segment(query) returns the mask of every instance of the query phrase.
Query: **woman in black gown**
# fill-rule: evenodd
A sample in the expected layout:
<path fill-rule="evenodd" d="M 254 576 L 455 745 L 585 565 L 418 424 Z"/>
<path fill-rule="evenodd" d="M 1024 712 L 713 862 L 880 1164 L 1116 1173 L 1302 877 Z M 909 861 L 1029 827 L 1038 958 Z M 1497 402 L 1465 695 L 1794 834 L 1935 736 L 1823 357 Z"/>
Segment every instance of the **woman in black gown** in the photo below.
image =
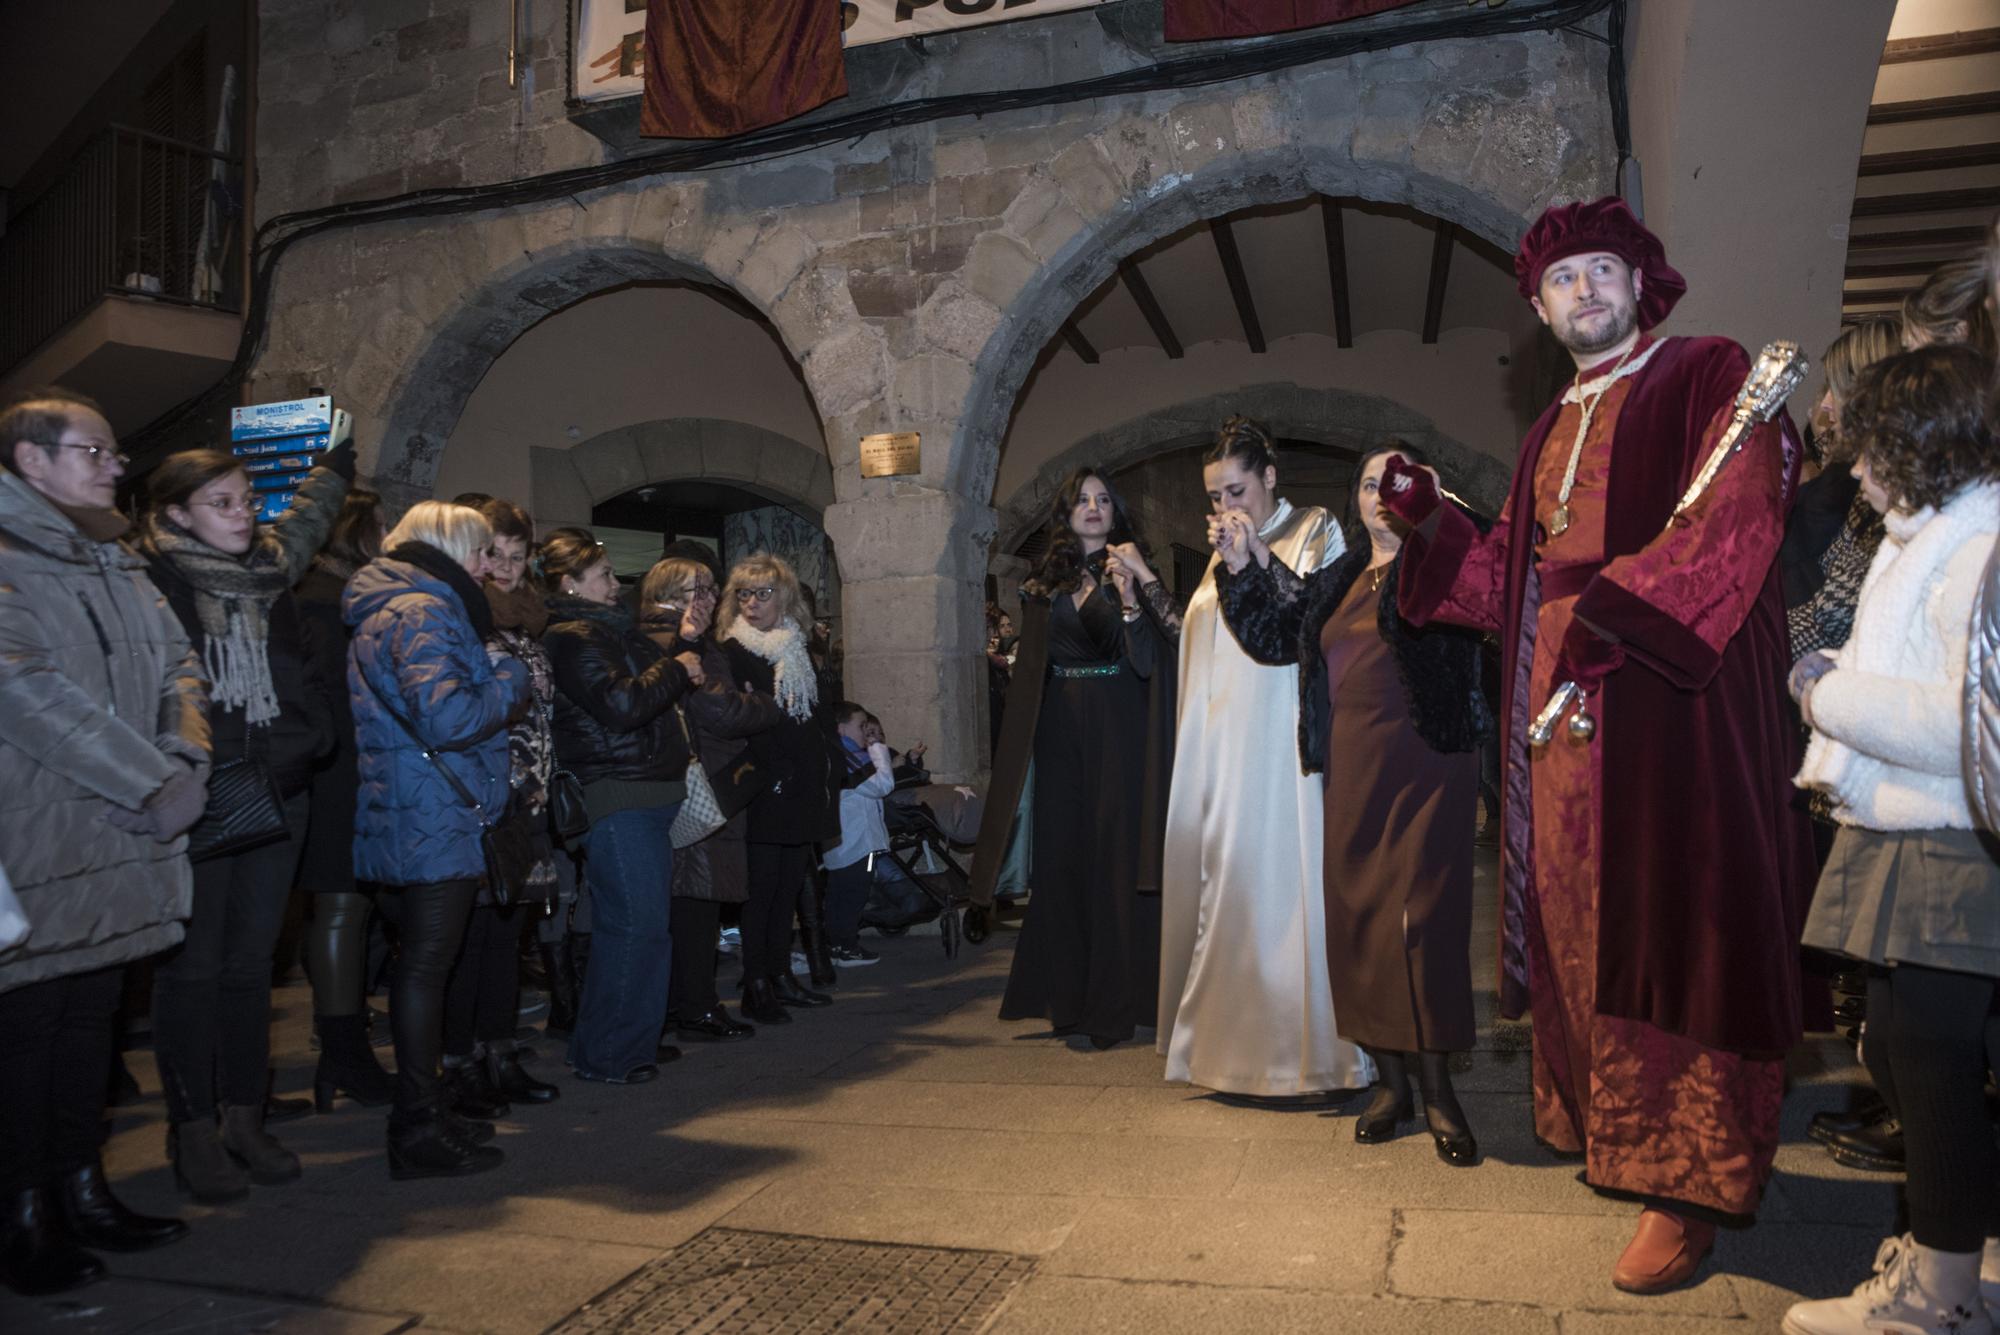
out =
<path fill-rule="evenodd" d="M 987 902 L 1018 813 L 1029 820 L 1031 897 L 1000 1012 L 1002 1019 L 1047 1018 L 1058 1034 L 1081 1033 L 1106 1049 L 1154 1021 L 1158 981 L 1160 864 L 1167 788 L 1172 765 L 1175 646 L 1180 621 L 1171 600 L 1150 571 L 1120 501 L 1100 473 L 1087 467 L 1072 475 L 1053 501 L 1046 557 L 1023 587 L 1022 637 L 975 863 L 974 902 Z"/>

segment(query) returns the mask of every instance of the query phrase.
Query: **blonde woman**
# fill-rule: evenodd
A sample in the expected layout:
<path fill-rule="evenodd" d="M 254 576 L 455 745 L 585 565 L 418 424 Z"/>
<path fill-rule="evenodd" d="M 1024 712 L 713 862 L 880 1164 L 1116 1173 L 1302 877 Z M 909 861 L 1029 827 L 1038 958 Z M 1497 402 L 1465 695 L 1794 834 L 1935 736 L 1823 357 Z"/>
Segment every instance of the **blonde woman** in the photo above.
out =
<path fill-rule="evenodd" d="M 735 564 L 721 598 L 720 623 L 732 677 L 747 689 L 775 701 L 781 716 L 776 725 L 753 738 L 752 755 L 771 783 L 747 808 L 749 896 L 741 919 L 744 1013 L 758 1023 L 787 1023 L 788 1008 L 830 1005 L 831 997 L 805 988 L 790 970 L 791 924 L 807 886 L 812 845 L 839 837 L 838 796 L 842 763 L 830 730 L 823 722 L 808 637 L 811 619 L 792 567 L 776 555 L 758 552 Z"/>
<path fill-rule="evenodd" d="M 495 629 L 481 581 L 493 532 L 486 519 L 469 507 L 426 500 L 414 506 L 384 540 L 384 554 L 353 575 L 343 596 L 343 616 L 353 629 L 348 672 L 360 778 L 354 842 L 355 876 L 400 891 L 400 955 L 390 996 L 398 1082 L 387 1135 L 392 1177 L 462 1176 L 498 1166 L 504 1155 L 490 1144 L 491 1126 L 452 1117 L 441 1078 L 445 986 L 483 876 L 480 814 L 462 799 L 440 769 L 446 767 L 488 810 L 505 811 L 512 782 L 508 726 L 533 700 L 527 667 L 513 657 L 489 658 L 485 645 Z"/>

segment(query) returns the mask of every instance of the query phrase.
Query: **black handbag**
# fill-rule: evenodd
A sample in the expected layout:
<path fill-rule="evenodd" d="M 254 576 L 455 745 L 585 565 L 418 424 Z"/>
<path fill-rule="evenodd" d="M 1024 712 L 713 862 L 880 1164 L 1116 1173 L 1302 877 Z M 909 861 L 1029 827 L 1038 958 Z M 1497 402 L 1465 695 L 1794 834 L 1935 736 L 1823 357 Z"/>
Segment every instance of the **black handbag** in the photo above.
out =
<path fill-rule="evenodd" d="M 712 769 L 704 767 L 717 804 L 725 818 L 732 818 L 768 789 L 773 781 L 769 772 L 758 765 L 748 748 L 727 762 Z"/>
<path fill-rule="evenodd" d="M 495 906 L 506 907 L 523 902 L 548 903 L 557 888 L 552 880 L 544 888 L 532 885 L 534 868 L 550 853 L 547 840 L 523 811 L 511 787 L 506 807 L 495 820 L 488 820 L 485 807 L 431 746 L 427 746 L 411 724 L 370 681 L 369 685 L 386 710 L 471 810 L 481 825 L 480 845 L 483 861 L 485 887 Z"/>
<path fill-rule="evenodd" d="M 243 852 L 288 838 L 291 834 L 285 818 L 283 803 L 269 769 L 261 761 L 244 757 L 212 767 L 207 784 L 208 800 L 202 817 L 188 834 L 188 855 L 191 862 L 199 862 Z"/>
<path fill-rule="evenodd" d="M 557 845 L 566 846 L 586 835 L 591 825 L 582 784 L 572 772 L 557 769 L 552 775 L 547 791 L 547 811 L 550 836 Z"/>

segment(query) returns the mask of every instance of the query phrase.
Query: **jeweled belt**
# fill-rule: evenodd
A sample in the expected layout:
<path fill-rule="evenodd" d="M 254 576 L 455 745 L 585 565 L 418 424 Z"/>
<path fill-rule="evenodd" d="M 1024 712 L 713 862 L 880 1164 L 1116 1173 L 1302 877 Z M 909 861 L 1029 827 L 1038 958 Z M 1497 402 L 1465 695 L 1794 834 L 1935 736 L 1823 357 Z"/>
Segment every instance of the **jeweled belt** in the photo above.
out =
<path fill-rule="evenodd" d="M 1058 664 L 1052 666 L 1052 674 L 1059 678 L 1068 678 L 1075 679 L 1116 677 L 1122 668 L 1117 664 L 1105 664 L 1072 666 Z"/>

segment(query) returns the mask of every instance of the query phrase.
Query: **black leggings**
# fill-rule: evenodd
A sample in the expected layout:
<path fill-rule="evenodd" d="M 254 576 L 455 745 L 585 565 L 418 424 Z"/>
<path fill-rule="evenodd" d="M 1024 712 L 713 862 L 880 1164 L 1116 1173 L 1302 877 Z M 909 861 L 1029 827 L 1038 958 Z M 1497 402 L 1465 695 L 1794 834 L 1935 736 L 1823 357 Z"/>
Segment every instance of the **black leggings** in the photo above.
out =
<path fill-rule="evenodd" d="M 1997 983 L 1993 978 L 1902 963 L 1870 978 L 1863 1055 L 1877 1088 L 1904 1126 L 1907 1169 L 1907 1196 L 1912 1232 L 1918 1244 L 1948 1253 L 1978 1252 L 1987 1237 L 2000 1236 L 2000 1161 L 1985 1108 L 1986 1032 Z"/>
<path fill-rule="evenodd" d="M 399 951 L 391 988 L 391 1016 L 397 1072 L 395 1119 L 406 1123 L 428 1117 L 439 1108 L 446 986 L 451 967 L 462 945 L 478 882 L 466 879 L 403 887 L 383 896 L 385 912 L 394 901 L 394 915 L 399 931 Z"/>
<path fill-rule="evenodd" d="M 692 1022 L 720 1005 L 716 984 L 718 939 L 722 907 L 720 902 L 676 896 L 671 903 L 672 962 L 668 1010 L 671 1017 L 682 1022 Z"/>
<path fill-rule="evenodd" d="M 743 908 L 741 923 L 742 956 L 745 978 L 774 977 L 789 973 L 794 915 L 806 880 L 809 846 L 805 844 L 748 844 L 748 899 Z"/>
<path fill-rule="evenodd" d="M 317 1016 L 338 1017 L 360 1015 L 364 1005 L 368 964 L 368 928 L 372 897 L 359 891 L 318 893 L 312 897 L 313 918 L 306 934 L 307 965 L 314 996 L 314 1011 Z"/>
<path fill-rule="evenodd" d="M 445 1000 L 444 1055 L 455 1058 L 471 1056 L 478 1044 L 512 1043 L 518 1023 L 519 999 L 518 943 L 520 915 L 513 909 L 478 904 L 471 910 L 461 946 L 450 973 Z"/>

